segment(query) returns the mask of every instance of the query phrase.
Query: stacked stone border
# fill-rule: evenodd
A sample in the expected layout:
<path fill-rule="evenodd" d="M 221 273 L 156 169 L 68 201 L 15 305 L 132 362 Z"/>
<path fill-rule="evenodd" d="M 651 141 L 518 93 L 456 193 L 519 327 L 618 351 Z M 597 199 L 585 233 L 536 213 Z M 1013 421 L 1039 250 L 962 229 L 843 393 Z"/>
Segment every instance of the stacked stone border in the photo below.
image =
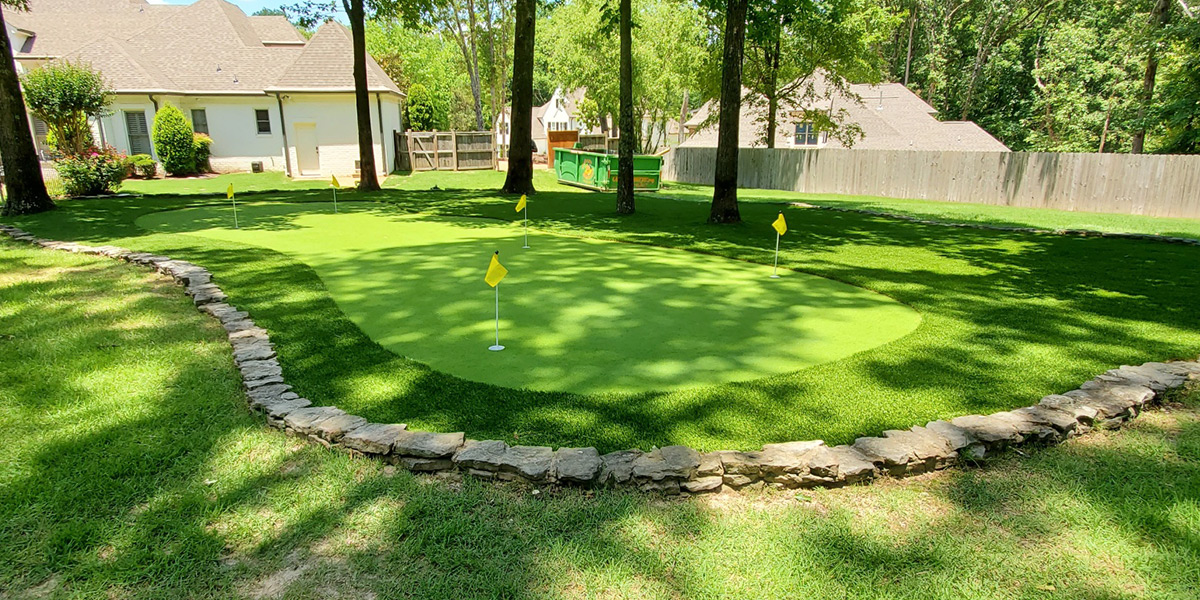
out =
<path fill-rule="evenodd" d="M 411 430 L 404 424 L 373 423 L 332 406 L 314 406 L 286 383 L 268 332 L 231 304 L 208 270 L 192 263 L 112 246 L 95 246 L 41 239 L 14 227 L 0 224 L 0 230 L 14 239 L 57 250 L 104 256 L 154 268 L 182 285 L 198 309 L 218 320 L 226 331 L 251 409 L 264 414 L 268 424 L 326 447 L 383 460 L 415 472 L 457 471 L 488 480 L 523 481 L 536 485 L 625 486 L 669 494 L 695 494 L 730 489 L 834 487 L 871 481 L 881 477 L 904 477 L 942 469 L 1015 446 L 1057 443 L 1099 427 L 1117 427 L 1189 380 L 1200 380 L 1200 361 L 1152 362 L 1109 370 L 1067 393 L 1046 396 L 1034 405 L 987 415 L 971 415 L 935 421 L 906 430 L 888 430 L 880 437 L 859 437 L 853 444 L 829 447 L 819 440 L 767 444 L 759 451 L 718 451 L 703 453 L 685 446 L 623 450 L 601 455 L 595 448 L 509 446 L 505 441 L 467 439 L 463 433 L 437 433 Z"/>

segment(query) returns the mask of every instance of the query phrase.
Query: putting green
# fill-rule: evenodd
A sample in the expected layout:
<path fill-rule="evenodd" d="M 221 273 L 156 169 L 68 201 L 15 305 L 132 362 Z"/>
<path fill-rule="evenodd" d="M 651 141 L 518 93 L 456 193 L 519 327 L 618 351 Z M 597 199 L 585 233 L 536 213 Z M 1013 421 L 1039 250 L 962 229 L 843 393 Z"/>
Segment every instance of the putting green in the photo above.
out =
<path fill-rule="evenodd" d="M 523 249 L 521 224 L 489 220 L 415 215 L 384 206 L 341 205 L 341 214 L 333 214 L 332 204 L 260 204 L 239 205 L 240 229 L 234 230 L 229 207 L 192 208 L 147 215 L 136 221 L 143 228 L 257 245 L 293 256 L 314 268 L 343 312 L 369 336 L 394 352 L 465 379 L 516 388 L 584 393 L 625 392 L 672 389 L 754 379 L 832 361 L 894 340 L 913 330 L 921 320 L 917 312 L 882 295 L 824 278 L 784 270 L 780 279 L 770 279 L 771 267 L 670 249 L 530 232 L 530 249 Z M 495 295 L 482 279 L 491 255 L 496 249 L 510 273 L 500 286 L 500 337 L 507 350 L 493 353 Z"/>

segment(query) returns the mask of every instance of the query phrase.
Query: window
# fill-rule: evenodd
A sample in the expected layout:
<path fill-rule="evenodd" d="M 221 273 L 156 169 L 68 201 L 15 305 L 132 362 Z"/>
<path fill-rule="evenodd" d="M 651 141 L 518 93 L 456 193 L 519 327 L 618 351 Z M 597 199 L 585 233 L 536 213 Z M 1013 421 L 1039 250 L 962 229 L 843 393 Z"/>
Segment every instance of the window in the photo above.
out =
<path fill-rule="evenodd" d="M 815 129 L 812 122 L 795 123 L 795 127 L 794 146 L 815 146 L 819 145 L 820 135 Z"/>
<path fill-rule="evenodd" d="M 209 131 L 205 109 L 192 109 L 191 113 L 193 128 L 194 132 L 208 135 Z"/>
<path fill-rule="evenodd" d="M 148 155 L 152 154 L 152 147 L 148 128 L 144 111 L 124 111 L 130 154 L 144 154 Z"/>
<path fill-rule="evenodd" d="M 271 133 L 271 123 L 269 113 L 269 111 L 264 109 L 256 109 L 255 112 L 257 129 L 257 133 L 261 135 L 267 135 Z"/>

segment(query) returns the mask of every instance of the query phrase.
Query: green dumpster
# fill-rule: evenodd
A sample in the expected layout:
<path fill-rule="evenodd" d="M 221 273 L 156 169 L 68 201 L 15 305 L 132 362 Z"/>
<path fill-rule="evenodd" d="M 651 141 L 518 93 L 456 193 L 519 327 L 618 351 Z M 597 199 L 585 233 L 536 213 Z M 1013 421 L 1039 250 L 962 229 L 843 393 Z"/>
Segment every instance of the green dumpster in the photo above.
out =
<path fill-rule="evenodd" d="M 613 191 L 617 190 L 618 168 L 618 157 L 614 155 L 566 148 L 555 148 L 554 165 L 558 181 L 562 183 L 599 191 Z M 662 158 L 658 156 L 634 155 L 634 188 L 638 191 L 656 191 L 660 190 Z"/>

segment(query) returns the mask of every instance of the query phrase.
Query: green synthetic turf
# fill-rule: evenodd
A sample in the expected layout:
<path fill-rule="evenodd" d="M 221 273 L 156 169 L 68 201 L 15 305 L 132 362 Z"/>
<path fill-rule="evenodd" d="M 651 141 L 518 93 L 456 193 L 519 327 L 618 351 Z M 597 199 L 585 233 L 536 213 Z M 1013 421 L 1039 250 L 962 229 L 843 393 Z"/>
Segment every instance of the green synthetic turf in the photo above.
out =
<path fill-rule="evenodd" d="M 784 270 L 780 279 L 770 279 L 771 267 L 685 251 L 530 231 L 530 249 L 524 249 L 521 225 L 492 219 L 453 218 L 404 213 L 393 207 L 342 205 L 338 215 L 328 203 L 287 204 L 265 203 L 240 206 L 241 229 L 235 229 L 229 207 L 203 207 L 149 214 L 136 221 L 144 228 L 262 246 L 292 256 L 314 268 L 341 309 L 369 336 L 392 351 L 464 379 L 515 388 L 583 393 L 634 392 L 702 386 L 781 374 L 842 358 L 904 336 L 920 324 L 918 312 L 882 295 L 830 279 Z M 510 274 L 500 286 L 501 339 L 505 352 L 488 351 L 494 340 L 495 292 L 482 281 L 491 254 L 497 249 Z"/>

